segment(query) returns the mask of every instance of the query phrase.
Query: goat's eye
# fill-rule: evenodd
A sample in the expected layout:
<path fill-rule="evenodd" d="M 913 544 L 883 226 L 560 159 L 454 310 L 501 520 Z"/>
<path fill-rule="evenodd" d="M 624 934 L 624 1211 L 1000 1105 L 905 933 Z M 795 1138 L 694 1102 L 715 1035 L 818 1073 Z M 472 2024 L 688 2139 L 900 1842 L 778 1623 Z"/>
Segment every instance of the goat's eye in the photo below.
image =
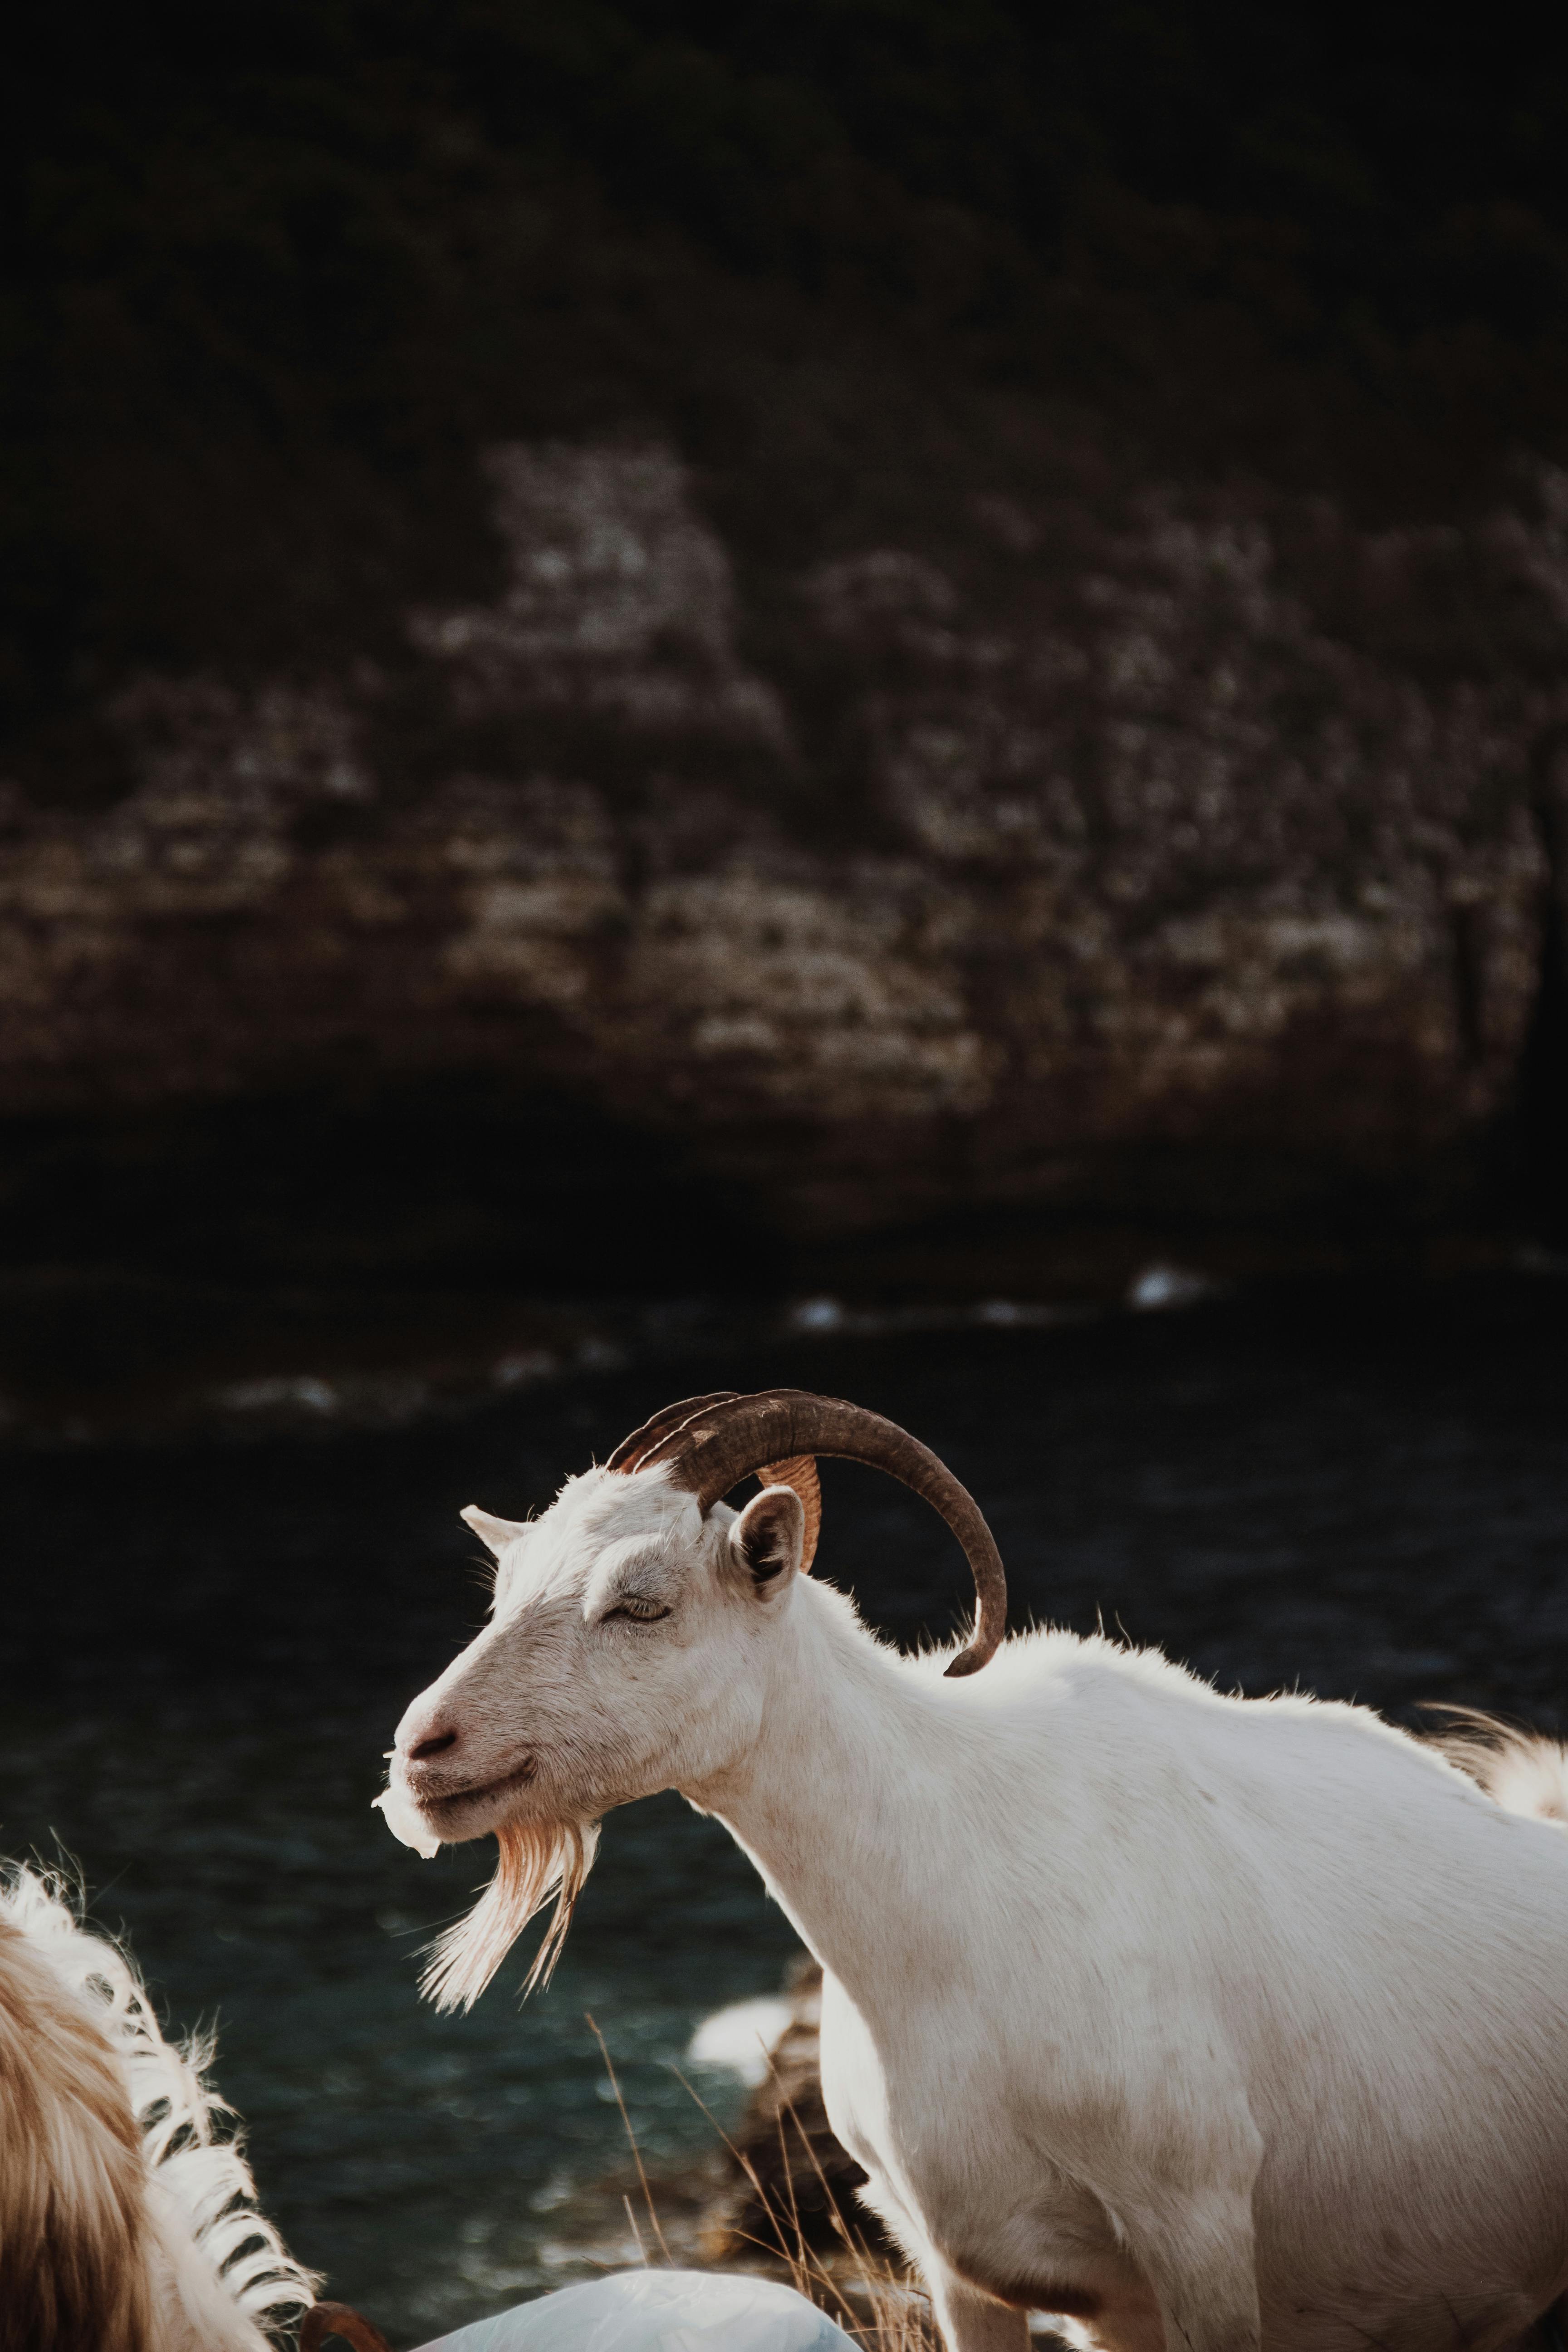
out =
<path fill-rule="evenodd" d="M 643 1596 L 628 1593 L 614 1608 L 605 1612 L 605 1621 L 621 1620 L 637 1622 L 652 1622 L 668 1617 L 671 1612 L 668 1607 Z"/>

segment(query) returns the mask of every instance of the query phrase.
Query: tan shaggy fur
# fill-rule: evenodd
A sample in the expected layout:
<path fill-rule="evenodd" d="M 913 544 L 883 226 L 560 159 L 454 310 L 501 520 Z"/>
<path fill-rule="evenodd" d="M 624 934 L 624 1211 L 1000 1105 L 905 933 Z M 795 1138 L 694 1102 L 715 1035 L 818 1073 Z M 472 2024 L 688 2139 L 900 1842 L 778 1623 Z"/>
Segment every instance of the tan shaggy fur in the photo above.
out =
<path fill-rule="evenodd" d="M 150 2352 L 152 2311 L 145 2251 L 144 2174 L 139 2137 L 121 2070 L 101 2032 L 23 1931 L 0 1920 L 0 2352 Z"/>
<path fill-rule="evenodd" d="M 237 2137 L 219 2124 L 229 2112 L 203 2078 L 211 2043 L 176 2050 L 164 2040 L 137 1975 L 122 1951 L 82 1928 L 62 1884 L 16 1867 L 0 1879 L 0 2352 L 268 2352 L 261 2326 L 310 2305 L 314 2283 L 291 2259 L 255 2202 L 253 2183 Z"/>
<path fill-rule="evenodd" d="M 1547 1822 L 1561 1828 L 1568 1827 L 1568 1751 L 1561 1743 L 1472 1709 L 1444 1705 L 1432 1710 L 1447 1718 L 1450 1727 L 1428 1739 L 1457 1767 L 1474 1780 L 1505 1810 Z"/>
<path fill-rule="evenodd" d="M 489 1984 L 515 1940 L 554 1892 L 557 1897 L 553 1914 L 525 1981 L 525 1993 L 550 1979 L 594 1857 L 598 1832 L 574 1824 L 526 1823 L 502 1826 L 497 1832 L 499 1853 L 495 1874 L 472 1910 L 436 1942 L 421 1989 L 441 2010 L 470 2009 Z"/>

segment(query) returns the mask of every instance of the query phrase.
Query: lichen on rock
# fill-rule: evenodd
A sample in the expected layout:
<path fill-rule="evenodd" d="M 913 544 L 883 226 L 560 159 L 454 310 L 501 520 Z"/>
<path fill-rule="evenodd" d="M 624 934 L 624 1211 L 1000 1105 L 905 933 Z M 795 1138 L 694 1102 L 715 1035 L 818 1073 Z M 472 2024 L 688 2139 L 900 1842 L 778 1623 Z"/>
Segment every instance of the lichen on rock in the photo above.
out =
<path fill-rule="evenodd" d="M 0 1107 L 14 1115 L 101 1103 L 200 1100 L 342 1063 L 392 1084 L 424 1067 L 482 1069 L 514 1089 L 560 1084 L 651 1132 L 679 1129 L 692 1166 L 722 1169 L 780 1228 L 829 1233 L 997 1202 L 1082 1203 L 1163 1153 L 1313 1161 L 1324 1187 L 1474 1150 L 1510 1102 L 1541 982 L 1554 855 L 1540 779 L 1568 718 L 1558 663 L 1568 617 L 1563 478 L 1538 467 L 1513 506 L 1469 530 L 1358 533 L 1333 506 L 1252 490 L 1132 483 L 1066 518 L 1008 499 L 994 565 L 888 544 L 823 556 L 773 598 L 777 677 L 746 656 L 739 569 L 673 449 L 510 443 L 485 456 L 505 574 L 494 603 L 412 611 L 405 667 L 254 683 L 142 675 L 108 704 L 136 781 L 107 811 L 41 812 L 10 791 L 0 895 Z M 1464 602 L 1492 614 L 1459 662 L 1432 658 L 1426 613 Z M 835 826 L 801 822 L 800 789 L 821 791 L 831 740 Z M 418 762 L 388 769 L 410 696 L 424 713 Z"/>

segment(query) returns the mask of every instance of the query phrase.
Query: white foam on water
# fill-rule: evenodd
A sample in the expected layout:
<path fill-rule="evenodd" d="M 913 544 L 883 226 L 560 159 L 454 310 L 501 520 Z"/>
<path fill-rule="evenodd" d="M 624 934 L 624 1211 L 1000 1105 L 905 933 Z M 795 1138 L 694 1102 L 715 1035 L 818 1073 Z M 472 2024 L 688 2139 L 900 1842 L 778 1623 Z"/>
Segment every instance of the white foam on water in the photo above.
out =
<path fill-rule="evenodd" d="M 771 2054 L 794 2016 L 790 2000 L 777 1995 L 757 1997 L 724 2007 L 700 2022 L 686 2053 L 689 2062 L 725 2071 L 738 2077 L 747 2087 L 755 2087 L 767 2077 Z"/>
<path fill-rule="evenodd" d="M 1128 1293 L 1128 1304 L 1135 1309 L 1146 1311 L 1185 1307 L 1214 1295 L 1217 1286 L 1207 1276 L 1171 1265 L 1157 1263 L 1148 1266 L 1135 1278 Z"/>

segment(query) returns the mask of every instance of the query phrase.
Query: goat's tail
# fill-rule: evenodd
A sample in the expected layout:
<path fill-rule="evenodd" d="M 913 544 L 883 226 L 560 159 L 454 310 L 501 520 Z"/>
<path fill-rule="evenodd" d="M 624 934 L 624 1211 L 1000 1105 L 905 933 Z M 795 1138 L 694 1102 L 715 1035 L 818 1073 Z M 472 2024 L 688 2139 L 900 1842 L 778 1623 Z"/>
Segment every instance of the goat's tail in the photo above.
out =
<path fill-rule="evenodd" d="M 165 2041 L 134 1968 L 116 1946 L 83 1929 L 63 1883 L 16 1866 L 0 1882 L 0 2352 L 268 2352 L 262 2327 L 310 2305 L 315 2283 L 291 2258 L 258 2209 L 237 2136 L 221 2126 L 231 2112 L 204 2080 L 210 2042 L 176 2050 Z"/>
<path fill-rule="evenodd" d="M 1546 1737 L 1509 1725 L 1479 1711 L 1457 1707 L 1443 1707 L 1450 1727 L 1431 1739 L 1450 1762 L 1476 1781 L 1502 1809 L 1568 1829 L 1568 1747 Z"/>

